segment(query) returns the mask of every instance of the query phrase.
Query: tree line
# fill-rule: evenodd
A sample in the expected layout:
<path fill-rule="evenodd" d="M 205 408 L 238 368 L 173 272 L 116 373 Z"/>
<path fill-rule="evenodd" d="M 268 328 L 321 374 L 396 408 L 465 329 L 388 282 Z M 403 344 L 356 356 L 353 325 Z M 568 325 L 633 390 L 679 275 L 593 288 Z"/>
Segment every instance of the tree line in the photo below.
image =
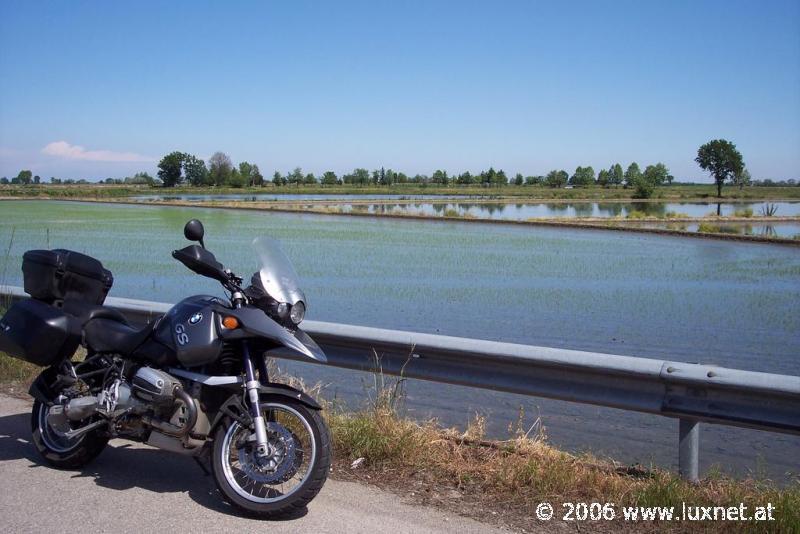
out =
<path fill-rule="evenodd" d="M 492 187 L 509 185 L 526 186 L 539 186 L 555 188 L 600 186 L 633 188 L 635 198 L 650 198 L 658 186 L 671 185 L 675 179 L 663 163 L 648 165 L 643 169 L 634 161 L 625 170 L 618 162 L 596 173 L 592 166 L 578 166 L 571 175 L 565 170 L 554 169 L 545 175 L 528 176 L 518 173 L 511 178 L 502 170 L 488 169 L 474 175 L 468 171 L 451 175 L 445 170 L 437 169 L 431 175 L 417 174 L 410 176 L 405 173 L 382 167 L 371 171 L 365 168 L 357 168 L 340 176 L 333 171 L 326 171 L 320 176 L 305 172 L 299 167 L 285 173 L 276 170 L 271 181 L 274 186 L 301 185 L 339 185 L 372 186 L 401 184 L 475 186 Z M 209 158 L 208 163 L 192 154 L 174 151 L 161 158 L 156 179 L 144 171 L 123 179 L 109 178 L 102 183 L 173 187 L 180 185 L 226 187 L 236 188 L 264 186 L 267 182 L 257 165 L 244 161 L 235 166 L 227 154 L 218 151 Z M 798 186 L 797 180 L 774 181 L 770 180 L 753 180 L 734 144 L 724 139 L 711 140 L 699 148 L 695 161 L 703 169 L 710 173 L 716 185 L 719 197 L 724 183 L 740 187 L 749 186 Z M 0 184 L 17 184 L 26 185 L 43 183 L 40 177 L 29 170 L 22 170 L 16 178 L 0 178 Z M 89 184 L 87 180 L 63 180 L 51 177 L 51 184 Z"/>
<path fill-rule="evenodd" d="M 313 173 L 304 173 L 300 166 L 286 173 L 275 171 L 272 178 L 272 184 L 278 187 L 290 185 L 354 185 L 358 186 L 375 185 L 415 184 L 444 186 L 455 185 L 477 185 L 487 187 L 511 185 L 540 185 L 554 188 L 599 186 L 606 187 L 619 186 L 635 188 L 635 197 L 646 198 L 651 196 L 656 186 L 672 183 L 674 179 L 663 162 L 647 166 L 643 172 L 635 161 L 623 172 L 622 166 L 618 163 L 596 174 L 592 166 L 579 166 L 571 176 L 566 170 L 553 170 L 542 176 L 524 176 L 518 172 L 512 179 L 502 170 L 489 169 L 476 174 L 468 171 L 451 175 L 445 170 L 437 169 L 431 175 L 419 174 L 410 176 L 405 173 L 382 167 L 371 171 L 365 168 L 357 168 L 340 176 L 333 171 L 327 171 L 318 177 Z M 236 168 L 227 154 L 218 151 L 211 157 L 207 167 L 204 161 L 193 155 L 180 152 L 172 152 L 162 158 L 158 165 L 159 169 L 158 176 L 166 188 L 186 183 L 195 186 L 223 186 L 235 188 L 264 185 L 265 181 L 257 166 L 248 162 L 242 162 Z"/>

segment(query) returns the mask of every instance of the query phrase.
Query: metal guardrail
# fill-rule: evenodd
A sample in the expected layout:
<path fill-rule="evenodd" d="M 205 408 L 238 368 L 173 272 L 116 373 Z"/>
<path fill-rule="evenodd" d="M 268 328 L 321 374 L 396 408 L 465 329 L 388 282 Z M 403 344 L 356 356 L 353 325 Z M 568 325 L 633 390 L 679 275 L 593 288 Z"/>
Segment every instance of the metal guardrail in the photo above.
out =
<path fill-rule="evenodd" d="M 698 479 L 700 421 L 800 435 L 800 377 L 738 370 L 713 366 L 462 338 L 305 320 L 302 327 L 323 349 L 328 357 L 327 365 L 362 371 L 378 371 L 413 378 L 596 405 L 679 418 L 679 469 L 681 476 L 694 481 Z M 145 324 L 168 310 L 171 304 L 109 297 L 104 304 L 122 311 L 131 322 Z M 21 287 L 0 288 L 0 295 L 10 296 L 12 300 L 28 298 Z M 277 353 L 282 357 L 308 362 L 312 360 L 286 353 Z"/>

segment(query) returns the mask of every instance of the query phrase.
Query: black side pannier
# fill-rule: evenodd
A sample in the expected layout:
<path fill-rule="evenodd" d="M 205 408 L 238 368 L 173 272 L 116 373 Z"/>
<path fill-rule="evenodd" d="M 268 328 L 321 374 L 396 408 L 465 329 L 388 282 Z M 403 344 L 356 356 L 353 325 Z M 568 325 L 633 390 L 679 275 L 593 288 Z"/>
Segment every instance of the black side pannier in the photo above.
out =
<path fill-rule="evenodd" d="M 26 252 L 23 257 L 24 290 L 34 298 L 51 304 L 60 303 L 66 300 L 74 300 L 97 305 L 102 304 L 113 283 L 113 277 L 111 272 L 103 268 L 101 262 L 89 256 L 72 251 L 61 249 L 53 250 L 31 250 Z"/>
<path fill-rule="evenodd" d="M 15 357 L 40 366 L 50 366 L 72 356 L 80 343 L 81 337 L 80 323 L 73 317 L 66 314 L 59 309 L 37 300 L 27 299 L 14 304 L 0 320 L 0 351 Z"/>

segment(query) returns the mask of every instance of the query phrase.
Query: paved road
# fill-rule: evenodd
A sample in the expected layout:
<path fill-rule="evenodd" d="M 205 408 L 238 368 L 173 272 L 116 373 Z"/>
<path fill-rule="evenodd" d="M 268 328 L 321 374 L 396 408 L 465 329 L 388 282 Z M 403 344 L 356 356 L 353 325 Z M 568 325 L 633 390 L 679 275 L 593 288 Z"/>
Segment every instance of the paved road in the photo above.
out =
<path fill-rule="evenodd" d="M 300 517 L 279 521 L 260 521 L 238 517 L 219 499 L 212 479 L 206 476 L 190 458 L 164 452 L 142 445 L 116 440 L 90 465 L 79 471 L 59 471 L 43 466 L 30 442 L 29 402 L 0 395 L 0 523 L 4 532 L 52 532 L 251 532 L 257 529 L 272 532 L 370 532 L 414 533 L 423 532 L 497 532 L 487 525 L 429 508 L 403 504 L 397 496 L 355 483 L 328 481 L 320 494 Z"/>

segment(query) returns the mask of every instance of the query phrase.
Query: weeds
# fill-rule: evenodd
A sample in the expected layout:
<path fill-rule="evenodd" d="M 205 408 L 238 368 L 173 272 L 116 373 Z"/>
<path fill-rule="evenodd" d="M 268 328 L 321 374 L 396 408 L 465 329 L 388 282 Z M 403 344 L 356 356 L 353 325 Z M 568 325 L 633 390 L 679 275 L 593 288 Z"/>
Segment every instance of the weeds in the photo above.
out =
<path fill-rule="evenodd" d="M 749 218 L 753 216 L 753 209 L 750 207 L 745 207 L 747 208 L 736 209 L 733 214 L 734 217 L 738 217 Z"/>
<path fill-rule="evenodd" d="M 626 218 L 629 219 L 643 219 L 648 217 L 647 213 L 637 210 L 632 210 L 632 211 L 628 213 Z"/>
<path fill-rule="evenodd" d="M 679 212 L 667 211 L 665 215 L 666 218 L 671 219 L 678 218 L 682 219 L 691 217 L 687 214 L 682 212 Z"/>
<path fill-rule="evenodd" d="M 738 234 L 740 233 L 739 229 L 735 226 L 729 226 L 717 224 L 712 223 L 703 221 L 699 223 L 698 227 L 697 232 L 702 233 L 709 233 L 732 234 Z"/>
<path fill-rule="evenodd" d="M 778 205 L 771 203 L 765 203 L 760 209 L 761 215 L 765 217 L 771 217 L 775 215 L 778 209 Z"/>

